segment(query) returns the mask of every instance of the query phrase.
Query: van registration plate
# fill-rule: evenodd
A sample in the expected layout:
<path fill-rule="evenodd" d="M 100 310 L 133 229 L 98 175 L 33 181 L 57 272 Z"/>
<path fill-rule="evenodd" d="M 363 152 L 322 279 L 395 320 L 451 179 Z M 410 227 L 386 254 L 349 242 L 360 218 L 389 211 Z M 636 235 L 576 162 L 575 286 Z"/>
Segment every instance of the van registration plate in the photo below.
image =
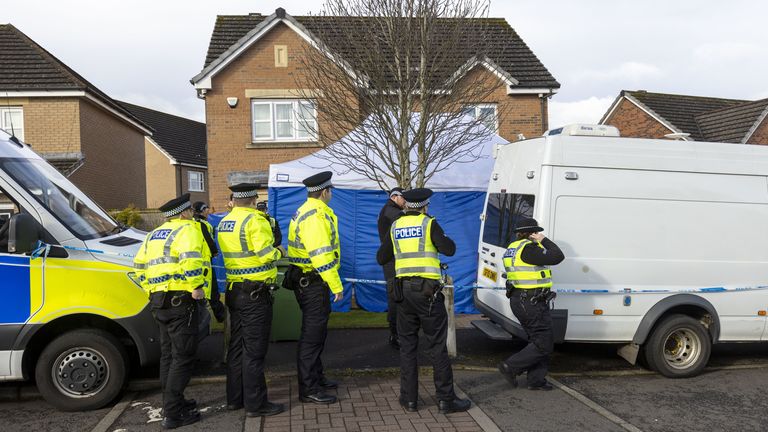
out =
<path fill-rule="evenodd" d="M 483 270 L 482 274 L 484 277 L 489 279 L 495 282 L 497 281 L 497 276 L 498 276 L 497 272 L 487 267 L 484 267 Z"/>

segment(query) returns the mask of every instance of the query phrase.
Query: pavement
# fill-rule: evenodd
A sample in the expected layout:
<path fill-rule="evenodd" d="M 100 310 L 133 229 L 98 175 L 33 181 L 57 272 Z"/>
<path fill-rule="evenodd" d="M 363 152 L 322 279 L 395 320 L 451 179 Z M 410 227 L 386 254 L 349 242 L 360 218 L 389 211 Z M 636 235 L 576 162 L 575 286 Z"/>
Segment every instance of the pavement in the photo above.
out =
<path fill-rule="evenodd" d="M 204 421 L 180 430 L 255 431 L 556 431 L 664 431 L 676 429 L 726 431 L 768 430 L 768 423 L 762 419 L 765 406 L 764 390 L 768 384 L 768 351 L 763 344 L 732 344 L 715 346 L 709 367 L 698 377 L 682 380 L 667 379 L 636 366 L 629 365 L 615 354 L 616 346 L 595 344 L 566 344 L 558 346 L 552 358 L 550 379 L 557 388 L 549 392 L 536 392 L 521 388 L 511 388 L 494 369 L 499 361 L 522 347 L 522 342 L 494 342 L 466 324 L 476 317 L 460 317 L 457 333 L 458 358 L 453 362 L 456 389 L 474 402 L 470 413 L 438 414 L 428 359 L 420 358 L 421 369 L 420 408 L 419 413 L 407 413 L 398 405 L 399 386 L 398 353 L 386 344 L 387 329 L 330 330 L 323 360 L 330 377 L 340 380 L 339 403 L 327 406 L 303 404 L 298 401 L 295 374 L 295 342 L 270 343 L 267 366 L 271 400 L 286 404 L 287 410 L 284 414 L 264 419 L 245 418 L 243 411 L 230 412 L 224 409 L 223 342 L 221 335 L 212 335 L 201 344 L 195 377 L 187 392 L 187 397 L 197 398 Z M 103 409 L 81 413 L 60 413 L 36 396 L 33 385 L 0 384 L 0 420 L 0 431 L 73 431 L 118 432 L 159 430 L 161 396 L 157 388 L 156 370 L 141 370 L 135 372 L 128 390 L 121 401 Z"/>

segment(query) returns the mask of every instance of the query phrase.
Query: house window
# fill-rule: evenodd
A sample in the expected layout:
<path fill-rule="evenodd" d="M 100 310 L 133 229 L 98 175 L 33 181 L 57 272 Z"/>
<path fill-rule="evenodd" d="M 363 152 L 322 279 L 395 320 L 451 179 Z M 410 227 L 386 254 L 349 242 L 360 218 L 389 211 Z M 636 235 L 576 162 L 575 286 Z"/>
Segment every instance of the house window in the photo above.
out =
<path fill-rule="evenodd" d="M 314 102 L 307 100 L 294 100 L 286 99 L 274 100 L 252 99 L 252 119 L 253 123 L 252 138 L 253 142 L 276 141 L 280 142 L 293 141 L 317 141 L 317 113 Z"/>
<path fill-rule="evenodd" d="M 188 171 L 188 190 L 191 192 L 205 192 L 205 186 L 204 173 L 197 171 Z"/>
<path fill-rule="evenodd" d="M 0 110 L 0 129 L 2 129 L 9 133 L 13 133 L 18 138 L 22 141 L 24 141 L 24 128 L 23 109 L 20 107 L 2 107 Z"/>
<path fill-rule="evenodd" d="M 467 115 L 475 119 L 477 119 L 493 132 L 498 132 L 498 127 L 497 108 L 496 104 L 479 104 L 477 105 L 466 105 L 462 112 Z"/>

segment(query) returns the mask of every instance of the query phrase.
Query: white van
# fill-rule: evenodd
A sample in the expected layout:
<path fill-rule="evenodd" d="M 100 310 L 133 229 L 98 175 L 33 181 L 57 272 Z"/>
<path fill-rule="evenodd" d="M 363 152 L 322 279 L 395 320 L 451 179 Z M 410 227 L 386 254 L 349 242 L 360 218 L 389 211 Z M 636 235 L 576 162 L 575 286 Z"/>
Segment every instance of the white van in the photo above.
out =
<path fill-rule="evenodd" d="M 556 341 L 620 343 L 619 354 L 633 364 L 641 354 L 649 366 L 667 377 L 695 376 L 706 366 L 713 343 L 765 340 L 768 303 L 768 146 L 624 138 L 613 136 L 572 136 L 567 133 L 611 135 L 605 126 L 556 129 L 545 136 L 498 147 L 488 191 L 479 247 L 478 286 L 475 295 L 475 306 L 491 320 L 474 323 L 493 338 L 526 335 L 512 313 L 503 289 L 505 274 L 502 258 L 506 248 L 514 239 L 514 224 L 523 217 L 534 217 L 567 256 L 561 264 L 552 268 L 555 298 L 553 313 Z"/>
<path fill-rule="evenodd" d="M 145 233 L 121 226 L 87 196 L 30 148 L 0 130 L 0 282 L 0 381 L 13 381 L 34 378 L 41 393 L 50 403 L 63 410 L 82 410 L 99 408 L 116 399 L 125 385 L 131 365 L 146 367 L 157 364 L 159 357 L 159 332 L 148 306 L 147 293 L 132 279 L 133 257 L 142 243 Z M 52 247 L 39 248 L 39 240 Z"/>

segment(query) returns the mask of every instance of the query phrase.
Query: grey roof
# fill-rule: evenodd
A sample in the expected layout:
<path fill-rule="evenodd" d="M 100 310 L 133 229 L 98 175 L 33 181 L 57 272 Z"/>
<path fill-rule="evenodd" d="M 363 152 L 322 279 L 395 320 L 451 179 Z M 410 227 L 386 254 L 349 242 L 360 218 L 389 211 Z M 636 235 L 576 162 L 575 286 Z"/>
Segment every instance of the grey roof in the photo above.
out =
<path fill-rule="evenodd" d="M 206 125 L 200 122 L 125 102 L 118 101 L 122 106 L 151 127 L 154 131 L 152 138 L 156 143 L 179 163 L 203 166 L 207 166 L 207 148 Z"/>
<path fill-rule="evenodd" d="M 698 122 L 702 135 L 709 141 L 739 143 L 744 142 L 748 134 L 768 109 L 768 98 L 756 101 L 740 104 L 697 115 L 695 120 Z"/>
<path fill-rule="evenodd" d="M 694 140 L 707 140 L 700 130 L 699 125 L 696 120 L 696 116 L 708 112 L 749 102 L 745 100 L 730 99 L 659 93 L 655 93 L 644 91 L 633 91 L 623 90 L 620 96 L 630 96 L 638 101 L 683 132 L 689 133 Z"/>
<path fill-rule="evenodd" d="M 103 103 L 127 117 L 142 127 L 151 130 L 148 126 L 139 120 L 99 89 L 55 57 L 11 24 L 0 24 L 0 91 L 85 91 Z"/>
<path fill-rule="evenodd" d="M 504 18 L 478 18 L 472 20 L 473 25 L 484 28 L 483 32 L 467 31 L 467 40 L 470 44 L 473 36 L 482 35 L 490 46 L 488 57 L 505 72 L 519 81 L 515 88 L 543 88 L 556 89 L 561 86 Z M 342 58 L 354 66 L 355 62 L 355 53 L 344 43 L 345 37 L 334 37 L 342 27 L 346 32 L 357 32 L 364 36 L 370 25 L 370 19 L 359 17 L 286 16 L 293 19 L 314 35 L 322 35 L 324 43 L 340 54 Z M 249 32 L 270 17 L 259 14 L 247 15 L 221 15 L 217 17 L 204 65 L 204 69 L 215 61 Z M 462 54 L 460 46 L 457 50 L 457 56 L 463 56 L 462 62 L 468 61 L 474 53 Z M 454 71 L 446 71 L 446 78 L 450 76 Z"/>

